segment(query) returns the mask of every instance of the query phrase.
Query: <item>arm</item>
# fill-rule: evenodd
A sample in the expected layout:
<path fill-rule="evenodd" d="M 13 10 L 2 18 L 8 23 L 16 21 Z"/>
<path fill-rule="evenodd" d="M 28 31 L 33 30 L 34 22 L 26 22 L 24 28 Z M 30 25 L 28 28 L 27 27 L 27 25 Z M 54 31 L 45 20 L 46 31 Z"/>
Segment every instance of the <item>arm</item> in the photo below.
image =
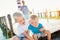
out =
<path fill-rule="evenodd" d="M 27 8 L 28 11 L 31 15 L 32 13 L 32 12 L 28 10 L 30 9 Z"/>
<path fill-rule="evenodd" d="M 35 40 L 33 38 L 29 36 L 26 32 L 22 33 L 24 35 L 29 39 L 31 40 Z"/>
<path fill-rule="evenodd" d="M 44 28 L 42 24 L 40 22 L 39 25 L 39 31 L 42 32 L 44 31 Z"/>
<path fill-rule="evenodd" d="M 29 36 L 29 30 L 28 30 L 26 32 Z"/>
<path fill-rule="evenodd" d="M 38 36 L 35 34 L 33 34 L 33 36 L 34 40 L 38 40 Z"/>
<path fill-rule="evenodd" d="M 42 32 L 45 30 L 43 26 L 41 29 L 38 30 Z"/>

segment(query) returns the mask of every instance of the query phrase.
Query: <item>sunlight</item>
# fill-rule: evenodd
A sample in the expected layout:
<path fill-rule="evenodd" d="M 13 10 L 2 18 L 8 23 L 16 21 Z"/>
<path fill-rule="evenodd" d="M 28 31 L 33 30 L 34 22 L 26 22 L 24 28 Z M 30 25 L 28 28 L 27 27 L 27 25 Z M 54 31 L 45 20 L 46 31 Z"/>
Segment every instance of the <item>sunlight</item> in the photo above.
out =
<path fill-rule="evenodd" d="M 25 0 L 26 5 L 28 6 L 29 10 L 33 12 L 34 9 L 34 13 L 43 12 L 43 10 L 47 9 L 48 10 L 60 10 L 60 0 Z M 6 15 L 7 14 L 11 14 L 18 10 L 16 2 L 16 0 L 0 0 L 0 16 Z"/>

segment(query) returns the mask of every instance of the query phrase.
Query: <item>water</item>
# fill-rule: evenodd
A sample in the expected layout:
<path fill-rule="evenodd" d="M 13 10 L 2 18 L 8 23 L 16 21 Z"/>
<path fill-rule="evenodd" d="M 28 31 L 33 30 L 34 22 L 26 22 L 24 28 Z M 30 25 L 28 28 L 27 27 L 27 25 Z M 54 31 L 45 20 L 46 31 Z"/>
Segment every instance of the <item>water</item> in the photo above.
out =
<path fill-rule="evenodd" d="M 0 27 L 0 40 L 6 40 L 6 39 L 3 35 L 3 33 Z"/>

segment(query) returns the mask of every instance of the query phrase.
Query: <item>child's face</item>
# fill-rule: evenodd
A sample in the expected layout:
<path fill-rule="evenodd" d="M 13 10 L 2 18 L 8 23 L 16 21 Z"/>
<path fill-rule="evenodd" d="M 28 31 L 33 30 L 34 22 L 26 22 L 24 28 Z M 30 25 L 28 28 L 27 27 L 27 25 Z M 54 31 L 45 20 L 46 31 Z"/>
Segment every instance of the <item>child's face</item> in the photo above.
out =
<path fill-rule="evenodd" d="M 31 19 L 31 23 L 35 25 L 36 24 L 38 23 L 38 18 L 34 18 L 36 19 Z"/>
<path fill-rule="evenodd" d="M 18 19 L 19 23 L 21 24 L 25 24 L 25 20 L 23 16 L 20 16 Z"/>

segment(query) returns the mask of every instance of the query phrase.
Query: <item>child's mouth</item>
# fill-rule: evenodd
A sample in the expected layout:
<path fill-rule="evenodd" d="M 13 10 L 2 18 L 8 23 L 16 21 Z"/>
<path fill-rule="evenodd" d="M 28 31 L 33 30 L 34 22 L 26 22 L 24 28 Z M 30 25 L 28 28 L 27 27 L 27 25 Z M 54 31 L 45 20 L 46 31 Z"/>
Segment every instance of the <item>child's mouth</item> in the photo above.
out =
<path fill-rule="evenodd" d="M 25 22 L 22 23 L 25 24 Z"/>

